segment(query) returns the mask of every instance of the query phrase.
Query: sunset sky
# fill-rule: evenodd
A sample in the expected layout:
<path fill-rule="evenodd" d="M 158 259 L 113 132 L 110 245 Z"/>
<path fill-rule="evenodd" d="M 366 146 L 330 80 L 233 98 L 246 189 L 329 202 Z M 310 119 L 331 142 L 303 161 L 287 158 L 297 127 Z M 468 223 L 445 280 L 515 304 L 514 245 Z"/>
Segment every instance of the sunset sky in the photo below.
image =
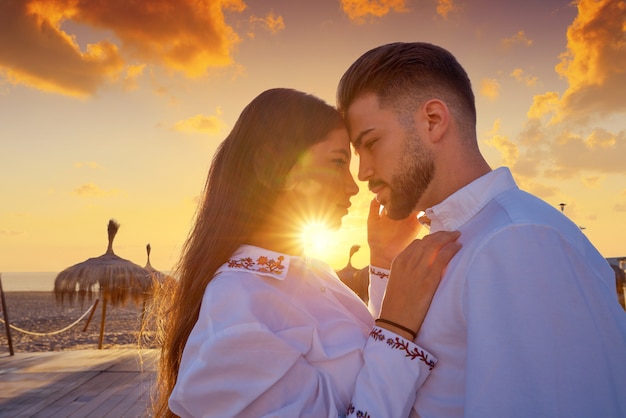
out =
<path fill-rule="evenodd" d="M 111 217 L 121 224 L 114 248 L 118 255 L 144 266 L 146 243 L 152 246 L 151 264 L 158 269 L 171 270 L 188 233 L 214 150 L 230 129 L 244 106 L 259 93 L 272 87 L 290 87 L 315 94 L 334 105 L 337 82 L 348 66 L 362 53 L 381 44 L 398 41 L 424 41 L 441 45 L 455 54 L 472 79 L 477 101 L 479 145 L 491 166 L 509 165 L 520 187 L 535 194 L 556 207 L 565 202 L 564 214 L 577 223 L 605 257 L 626 256 L 626 0 L 537 0 L 515 1 L 489 0 L 202 0 L 105 1 L 101 0 L 0 0 L 0 271 L 56 271 L 106 252 L 106 226 Z M 365 221 L 370 194 L 362 182 L 350 213 L 325 247 L 313 253 L 339 268 L 345 265 L 351 244 L 366 246 Z M 368 263 L 365 247 L 352 260 L 358 268 Z M 355 155 L 352 166 L 355 176 L 359 158 Z"/>

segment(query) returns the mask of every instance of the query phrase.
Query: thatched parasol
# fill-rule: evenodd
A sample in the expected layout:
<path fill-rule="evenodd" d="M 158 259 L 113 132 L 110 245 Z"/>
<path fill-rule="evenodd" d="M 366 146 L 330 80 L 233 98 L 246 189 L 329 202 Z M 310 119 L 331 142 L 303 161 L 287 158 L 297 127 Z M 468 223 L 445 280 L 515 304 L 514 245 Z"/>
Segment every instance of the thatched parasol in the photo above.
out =
<path fill-rule="evenodd" d="M 102 348 L 107 303 L 117 306 L 125 304 L 129 299 L 136 303 L 142 302 L 152 286 L 151 273 L 143 267 L 117 256 L 113 251 L 113 241 L 120 225 L 112 218 L 108 225 L 108 247 L 106 253 L 98 257 L 92 258 L 72 266 L 59 273 L 55 280 L 54 292 L 58 302 L 63 303 L 67 298 L 71 304 L 76 298 L 82 303 L 87 299 L 92 299 L 96 292 L 102 300 L 102 312 L 99 348 Z"/>
<path fill-rule="evenodd" d="M 151 246 L 149 243 L 146 246 L 147 258 L 147 262 L 144 268 L 149 271 L 150 274 L 153 281 L 161 282 L 167 279 L 171 279 L 171 277 L 154 268 L 151 264 L 150 260 Z"/>
<path fill-rule="evenodd" d="M 147 300 L 153 296 L 154 290 L 158 287 L 168 286 L 170 283 L 170 281 L 174 281 L 173 277 L 162 272 L 156 269 L 152 266 L 150 261 L 151 245 L 148 243 L 146 246 L 147 257 L 147 261 L 144 268 L 149 272 L 152 284 L 150 291 L 144 295 L 143 305 L 142 312 L 142 325 L 144 320 L 146 309 L 146 304 Z"/>

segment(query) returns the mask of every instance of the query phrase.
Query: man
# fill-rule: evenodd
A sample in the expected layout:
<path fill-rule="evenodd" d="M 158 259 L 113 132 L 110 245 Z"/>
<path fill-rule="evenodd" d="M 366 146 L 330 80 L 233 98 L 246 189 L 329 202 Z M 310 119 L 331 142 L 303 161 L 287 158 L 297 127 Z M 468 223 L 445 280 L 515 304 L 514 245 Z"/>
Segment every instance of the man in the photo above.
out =
<path fill-rule="evenodd" d="M 415 341 L 438 358 L 438 363 L 418 393 L 411 416 L 430 417 L 626 417 L 626 314 L 615 299 L 613 270 L 577 227 L 553 207 L 517 187 L 508 168 L 491 169 L 479 151 L 476 135 L 476 109 L 470 81 L 464 69 L 448 51 L 428 43 L 394 43 L 373 49 L 359 58 L 344 74 L 338 88 L 338 106 L 347 120 L 351 140 L 360 158 L 358 179 L 366 182 L 391 219 L 401 219 L 416 211 L 425 211 L 425 222 L 430 225 L 430 233 L 443 230 L 459 230 L 462 248 L 450 263 Z M 371 283 L 373 292 L 384 280 Z"/>

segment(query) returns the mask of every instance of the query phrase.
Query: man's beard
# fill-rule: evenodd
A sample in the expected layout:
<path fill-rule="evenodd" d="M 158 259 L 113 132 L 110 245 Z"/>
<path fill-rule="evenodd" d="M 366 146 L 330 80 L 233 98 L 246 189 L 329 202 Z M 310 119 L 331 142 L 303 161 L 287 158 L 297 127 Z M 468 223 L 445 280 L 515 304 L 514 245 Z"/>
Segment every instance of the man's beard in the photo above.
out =
<path fill-rule="evenodd" d="M 389 202 L 384 206 L 390 219 L 403 219 L 407 217 L 416 210 L 416 205 L 431 182 L 434 174 L 434 164 L 432 152 L 425 147 L 418 134 L 413 130 L 407 133 L 407 139 L 400 159 L 394 174 L 391 179 L 390 190 L 390 197 Z"/>

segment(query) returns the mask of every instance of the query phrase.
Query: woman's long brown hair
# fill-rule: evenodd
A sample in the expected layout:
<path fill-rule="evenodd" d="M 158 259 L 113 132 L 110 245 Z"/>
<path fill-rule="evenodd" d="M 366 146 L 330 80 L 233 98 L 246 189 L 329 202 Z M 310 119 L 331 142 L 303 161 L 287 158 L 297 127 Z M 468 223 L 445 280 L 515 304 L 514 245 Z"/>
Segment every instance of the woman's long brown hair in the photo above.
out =
<path fill-rule="evenodd" d="M 343 125 L 340 115 L 335 109 L 316 97 L 290 89 L 272 89 L 261 93 L 244 109 L 231 132 L 218 148 L 209 171 L 202 201 L 198 208 L 195 222 L 183 247 L 182 255 L 175 274 L 178 280 L 172 287 L 159 289 L 156 295 L 157 336 L 161 346 L 154 414 L 158 417 L 176 417 L 168 408 L 168 399 L 176 382 L 184 346 L 198 318 L 204 292 L 219 267 L 227 261 L 232 254 L 266 219 L 268 212 L 272 210 L 289 171 L 303 152 L 326 137 L 329 132 Z"/>

